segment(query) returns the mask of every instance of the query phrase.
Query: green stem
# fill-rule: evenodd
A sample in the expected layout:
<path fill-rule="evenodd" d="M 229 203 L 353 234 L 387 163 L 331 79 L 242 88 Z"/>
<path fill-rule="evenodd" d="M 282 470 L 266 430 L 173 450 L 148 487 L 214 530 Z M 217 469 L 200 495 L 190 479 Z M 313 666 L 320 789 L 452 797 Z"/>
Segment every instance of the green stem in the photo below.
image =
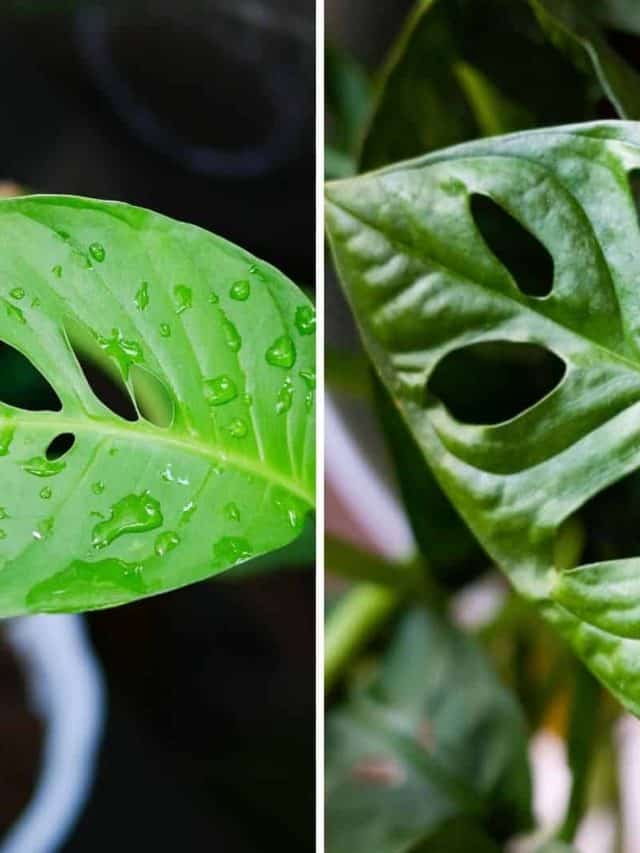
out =
<path fill-rule="evenodd" d="M 387 587 L 365 584 L 356 586 L 345 595 L 329 615 L 325 630 L 325 692 L 329 692 L 336 683 L 346 667 L 388 618 L 403 598 L 402 592 Z"/>

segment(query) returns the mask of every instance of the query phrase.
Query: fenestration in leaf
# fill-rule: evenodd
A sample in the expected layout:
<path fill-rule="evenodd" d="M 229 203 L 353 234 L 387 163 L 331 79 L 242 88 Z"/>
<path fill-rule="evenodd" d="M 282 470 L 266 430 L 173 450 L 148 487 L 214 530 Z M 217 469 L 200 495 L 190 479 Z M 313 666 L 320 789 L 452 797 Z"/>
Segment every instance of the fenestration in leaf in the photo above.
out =
<path fill-rule="evenodd" d="M 24 354 L 51 384 L 63 404 L 60 412 L 34 412 L 0 404 L 0 616 L 28 611 L 72 611 L 111 606 L 190 583 L 288 543 L 298 535 L 314 496 L 314 313 L 311 304 L 293 284 L 273 268 L 211 233 L 129 205 L 70 197 L 38 196 L 0 201 L 0 338 Z M 140 418 L 132 423 L 116 415 L 92 393 L 69 340 L 69 326 L 86 331 L 124 379 L 134 401 L 134 375 L 141 367 L 162 383 L 173 405 L 173 419 L 167 428 Z M 62 432 L 75 436 L 74 446 L 58 459 L 47 459 L 47 447 Z"/>
<path fill-rule="evenodd" d="M 523 595 L 537 602 L 598 677 L 634 712 L 640 715 L 640 642 L 620 626 L 621 614 L 597 622 L 593 600 L 614 601 L 623 575 L 633 570 L 630 561 L 616 561 L 599 567 L 596 585 L 589 568 L 589 595 L 569 595 L 552 562 L 558 527 L 590 498 L 640 466 L 640 233 L 628 173 L 640 166 L 640 128 L 636 123 L 607 122 L 529 132 L 465 145 L 327 187 L 328 230 L 340 275 L 359 323 L 365 346 L 443 488 L 483 545 Z M 438 363 L 449 353 L 480 342 L 532 343 L 547 349 L 566 363 L 564 379 L 542 400 L 505 423 L 489 426 L 457 423 L 426 386 Z M 525 227 L 547 248 L 554 261 L 553 289 L 547 298 L 527 296 L 487 248 L 471 216 L 470 195 L 487 195 Z"/>

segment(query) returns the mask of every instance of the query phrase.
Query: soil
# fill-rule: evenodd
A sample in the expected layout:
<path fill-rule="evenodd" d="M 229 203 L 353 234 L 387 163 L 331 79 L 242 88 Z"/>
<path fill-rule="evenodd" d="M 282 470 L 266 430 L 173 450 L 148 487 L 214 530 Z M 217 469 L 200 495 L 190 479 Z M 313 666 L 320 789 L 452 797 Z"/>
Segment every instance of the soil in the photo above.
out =
<path fill-rule="evenodd" d="M 0 839 L 30 800 L 36 781 L 43 738 L 43 726 L 41 721 L 29 708 L 26 687 L 20 665 L 7 641 L 6 634 L 0 629 Z"/>

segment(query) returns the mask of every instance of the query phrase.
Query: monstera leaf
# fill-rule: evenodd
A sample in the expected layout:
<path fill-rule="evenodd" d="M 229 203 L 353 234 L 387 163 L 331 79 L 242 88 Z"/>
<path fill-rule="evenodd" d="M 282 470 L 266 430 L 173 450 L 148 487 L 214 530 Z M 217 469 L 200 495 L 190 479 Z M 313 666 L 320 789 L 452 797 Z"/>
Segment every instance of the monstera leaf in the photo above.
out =
<path fill-rule="evenodd" d="M 59 401 L 59 410 L 29 411 L 5 401 L 0 406 L 0 616 L 29 611 L 68 611 L 114 605 L 199 580 L 290 542 L 296 537 L 313 502 L 314 434 L 314 310 L 302 293 L 276 270 L 207 232 L 128 205 L 68 197 L 35 196 L 0 202 L 0 339 L 30 361 L 49 383 Z M 96 395 L 85 374 L 81 351 L 88 342 L 109 365 L 136 407 L 132 421 L 119 416 Z"/>
<path fill-rule="evenodd" d="M 567 572 L 556 544 L 568 520 L 595 495 L 640 468 L 640 234 L 629 174 L 640 167 L 640 131 L 636 123 L 608 122 L 530 132 L 472 143 L 329 186 L 327 212 L 329 232 L 337 265 L 371 358 L 443 489 L 489 554 L 499 563 L 522 594 L 534 601 L 570 641 L 589 667 L 633 713 L 640 713 L 640 558 L 624 554 Z M 478 202 L 491 205 L 537 240 L 552 262 L 549 289 L 516 279 L 488 246 Z M 505 366 L 496 354 L 515 351 L 522 379 L 516 385 L 520 407 L 512 412 L 507 394 L 494 411 L 482 410 L 483 389 L 495 388 L 495 374 Z M 453 390 L 464 389 L 464 397 L 444 405 L 447 375 L 454 377 Z M 548 370 L 549 385 L 539 385 L 540 376 Z"/>
<path fill-rule="evenodd" d="M 435 613 L 415 608 L 405 613 L 378 672 L 367 687 L 356 689 L 348 701 L 329 713 L 327 720 L 326 776 L 327 853 L 402 853 L 408 851 L 470 850 L 497 850 L 484 836 L 503 839 L 530 826 L 530 785 L 524 721 L 514 698 L 499 682 L 478 645 Z M 451 691 L 452 679 L 458 687 Z"/>

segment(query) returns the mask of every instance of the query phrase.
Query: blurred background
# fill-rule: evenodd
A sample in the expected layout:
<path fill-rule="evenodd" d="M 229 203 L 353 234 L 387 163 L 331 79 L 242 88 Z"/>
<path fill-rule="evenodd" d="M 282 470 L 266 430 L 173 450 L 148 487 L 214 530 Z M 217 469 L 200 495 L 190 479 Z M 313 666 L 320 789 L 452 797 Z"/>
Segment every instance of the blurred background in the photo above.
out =
<path fill-rule="evenodd" d="M 66 193 L 127 201 L 213 230 L 279 267 L 301 286 L 314 289 L 314 0 L 136 0 L 101 2 L 94 0 L 5 0 L 0 9 L 0 88 L 4 117 L 0 148 L 0 177 L 37 192 Z M 139 849 L 201 851 L 311 850 L 314 842 L 314 582 L 310 562 L 314 535 L 310 530 L 300 548 L 266 565 L 123 608 L 87 616 L 89 642 L 105 679 L 105 728 L 96 760 L 88 803 L 69 837 L 58 847 L 66 853 Z M 24 709 L 34 691 L 26 689 L 5 637 L 0 653 L 0 753 L 0 829 L 8 829 L 33 784 L 34 765 L 41 761 L 47 722 Z M 31 398 L 42 390 L 0 349 L 0 385 Z M 29 847 L 11 853 L 34 853 Z"/>

